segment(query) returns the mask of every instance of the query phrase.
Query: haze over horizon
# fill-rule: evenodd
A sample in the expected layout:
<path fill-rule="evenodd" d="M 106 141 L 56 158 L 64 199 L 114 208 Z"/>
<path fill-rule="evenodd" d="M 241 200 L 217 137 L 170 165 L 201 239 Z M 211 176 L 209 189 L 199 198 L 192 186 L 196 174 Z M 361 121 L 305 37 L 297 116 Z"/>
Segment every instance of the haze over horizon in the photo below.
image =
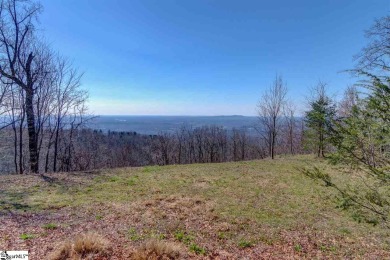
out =
<path fill-rule="evenodd" d="M 296 102 L 302 114 L 308 89 L 320 79 L 328 83 L 330 94 L 340 95 L 347 86 L 357 81 L 348 74 L 340 72 L 354 67 L 353 56 L 358 53 L 365 44 L 364 31 L 370 27 L 375 19 L 388 14 L 390 7 L 390 1 L 385 0 L 371 1 L 284 1 L 261 2 L 257 1 L 167 1 L 137 0 L 131 1 L 43 0 L 42 4 L 44 8 L 40 21 L 44 34 L 53 47 L 74 62 L 81 71 L 85 71 L 82 86 L 90 92 L 90 112 L 100 115 L 254 115 L 256 104 L 262 91 L 269 86 L 277 73 L 282 75 L 289 89 L 289 97 Z"/>

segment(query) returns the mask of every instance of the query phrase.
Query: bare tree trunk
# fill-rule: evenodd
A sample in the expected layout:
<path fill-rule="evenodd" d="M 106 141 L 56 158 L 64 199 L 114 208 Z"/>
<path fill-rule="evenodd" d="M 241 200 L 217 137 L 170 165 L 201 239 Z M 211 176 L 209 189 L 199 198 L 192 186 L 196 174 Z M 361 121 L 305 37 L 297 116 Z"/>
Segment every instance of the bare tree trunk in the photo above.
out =
<path fill-rule="evenodd" d="M 36 173 L 40 172 L 39 171 L 38 158 L 38 151 L 37 138 L 35 124 L 35 116 L 34 112 L 33 95 L 33 90 L 28 90 L 30 91 L 26 91 L 26 98 L 25 102 L 26 106 L 27 124 L 29 139 L 29 144 L 30 164 L 30 168 L 31 172 Z"/>
<path fill-rule="evenodd" d="M 17 132 L 15 122 L 14 123 L 13 121 L 12 126 L 14 137 L 14 158 L 15 172 L 18 172 L 18 142 Z M 14 113 L 14 112 L 15 111 L 11 112 Z"/>
<path fill-rule="evenodd" d="M 58 119 L 55 133 L 54 146 L 53 167 L 53 171 L 56 172 L 57 170 L 57 165 L 58 151 L 59 135 L 59 119 Z"/>
<path fill-rule="evenodd" d="M 22 116 L 20 121 L 19 128 L 19 173 L 22 174 L 23 174 L 24 170 L 23 153 L 23 134 L 24 126 L 23 128 L 25 117 L 25 110 L 23 107 L 23 111 L 21 113 Z"/>
<path fill-rule="evenodd" d="M 273 129 L 271 133 L 272 137 L 271 142 L 271 158 L 274 159 L 275 150 L 276 134 L 277 134 L 276 131 L 277 127 L 276 125 L 277 117 L 273 117 L 272 120 L 273 127 L 271 128 Z"/>

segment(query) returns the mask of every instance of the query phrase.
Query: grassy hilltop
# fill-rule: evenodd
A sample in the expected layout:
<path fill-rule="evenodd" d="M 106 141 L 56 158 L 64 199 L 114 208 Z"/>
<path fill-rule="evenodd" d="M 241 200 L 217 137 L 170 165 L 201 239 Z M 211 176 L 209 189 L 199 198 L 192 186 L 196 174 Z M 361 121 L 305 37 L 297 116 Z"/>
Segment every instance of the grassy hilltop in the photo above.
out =
<path fill-rule="evenodd" d="M 338 203 L 332 190 L 317 184 L 300 174 L 297 168 L 315 164 L 333 175 L 341 184 L 347 176 L 336 168 L 315 160 L 310 156 L 296 156 L 268 160 L 214 164 L 200 164 L 157 167 L 125 168 L 86 173 L 60 174 L 51 175 L 45 180 L 37 176 L 20 176 L 14 175 L 0 176 L 0 248 L 11 250 L 29 250 L 31 259 L 63 259 L 82 256 L 97 259 L 148 259 L 162 255 L 167 258 L 204 258 L 233 259 L 247 256 L 251 259 L 272 258 L 390 258 L 389 247 L 390 234 L 387 230 L 367 224 L 359 223 L 353 218 L 353 212 L 336 208 Z"/>

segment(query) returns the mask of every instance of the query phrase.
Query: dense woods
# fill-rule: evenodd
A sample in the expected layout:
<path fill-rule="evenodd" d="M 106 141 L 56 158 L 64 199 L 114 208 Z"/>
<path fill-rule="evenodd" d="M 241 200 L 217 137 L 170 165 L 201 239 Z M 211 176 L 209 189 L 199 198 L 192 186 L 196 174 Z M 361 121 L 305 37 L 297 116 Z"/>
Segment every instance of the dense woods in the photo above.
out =
<path fill-rule="evenodd" d="M 145 135 L 134 132 L 105 132 L 82 127 L 83 121 L 70 121 L 66 118 L 59 128 L 55 125 L 47 129 L 41 139 L 39 168 L 40 172 L 71 171 L 83 171 L 95 169 L 131 166 L 181 164 L 198 163 L 211 163 L 260 159 L 268 157 L 268 145 L 261 137 L 251 135 L 244 129 L 227 130 L 221 126 L 206 126 L 195 128 L 184 125 L 174 132 L 162 132 L 157 135 Z M 1 172 L 6 173 L 27 173 L 28 162 L 26 158 L 29 149 L 22 142 L 22 147 L 16 146 L 16 151 L 14 144 L 19 135 L 11 126 L 2 131 L 2 141 L 3 145 L 2 151 Z M 292 128 L 287 120 L 283 128 L 286 134 L 282 134 L 275 146 L 275 154 L 282 154 L 299 153 L 303 152 L 301 143 L 303 135 L 300 131 L 300 124 L 296 124 Z"/>

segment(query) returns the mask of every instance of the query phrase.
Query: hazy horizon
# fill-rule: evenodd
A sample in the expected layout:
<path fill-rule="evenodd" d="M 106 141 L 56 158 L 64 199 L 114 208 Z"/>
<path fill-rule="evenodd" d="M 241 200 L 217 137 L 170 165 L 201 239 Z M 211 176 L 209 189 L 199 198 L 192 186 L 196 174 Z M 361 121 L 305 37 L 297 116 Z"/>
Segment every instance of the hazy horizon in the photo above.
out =
<path fill-rule="evenodd" d="M 144 117 L 186 117 L 258 117 L 255 115 L 213 115 L 171 115 L 161 115 L 155 114 L 157 115 L 151 114 L 109 114 L 98 114 L 94 116 L 115 116 L 122 117 L 120 116 L 127 117 L 125 116 Z"/>
<path fill-rule="evenodd" d="M 88 125 L 91 129 L 101 130 L 105 132 L 111 131 L 118 132 L 136 132 L 140 134 L 158 134 L 162 132 L 168 132 L 172 133 L 177 131 L 183 126 L 188 126 L 192 128 L 195 128 L 207 126 L 218 126 L 222 127 L 226 130 L 230 131 L 234 129 L 244 129 L 251 135 L 256 135 L 255 126 L 258 119 L 252 116 L 229 115 L 211 116 L 171 116 L 163 115 L 159 116 L 155 115 L 102 115 L 93 119 Z"/>

